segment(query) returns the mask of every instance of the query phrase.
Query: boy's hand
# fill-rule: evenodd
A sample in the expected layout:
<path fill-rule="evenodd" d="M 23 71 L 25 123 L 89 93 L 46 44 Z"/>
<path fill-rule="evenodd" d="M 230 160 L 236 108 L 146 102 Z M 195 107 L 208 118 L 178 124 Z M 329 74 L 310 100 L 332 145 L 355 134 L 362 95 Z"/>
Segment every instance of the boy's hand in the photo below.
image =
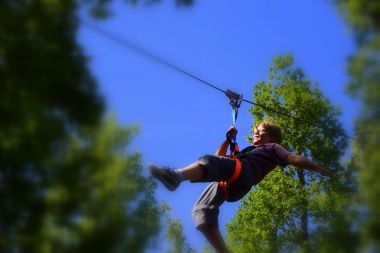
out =
<path fill-rule="evenodd" d="M 227 130 L 226 137 L 227 140 L 230 144 L 235 137 L 236 136 L 238 131 L 237 130 L 235 127 L 236 126 L 232 126 Z"/>

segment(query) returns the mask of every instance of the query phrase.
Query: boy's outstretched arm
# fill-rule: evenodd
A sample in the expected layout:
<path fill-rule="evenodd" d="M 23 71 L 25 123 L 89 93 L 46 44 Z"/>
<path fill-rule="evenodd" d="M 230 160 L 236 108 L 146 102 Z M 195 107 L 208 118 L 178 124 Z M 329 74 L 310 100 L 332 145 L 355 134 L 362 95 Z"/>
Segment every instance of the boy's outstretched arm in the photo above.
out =
<path fill-rule="evenodd" d="M 328 177 L 333 178 L 333 173 L 329 170 L 317 164 L 303 156 L 290 154 L 292 155 L 288 155 L 287 160 L 289 163 L 290 164 L 299 168 L 306 169 L 313 171 L 319 172 L 321 174 Z"/>

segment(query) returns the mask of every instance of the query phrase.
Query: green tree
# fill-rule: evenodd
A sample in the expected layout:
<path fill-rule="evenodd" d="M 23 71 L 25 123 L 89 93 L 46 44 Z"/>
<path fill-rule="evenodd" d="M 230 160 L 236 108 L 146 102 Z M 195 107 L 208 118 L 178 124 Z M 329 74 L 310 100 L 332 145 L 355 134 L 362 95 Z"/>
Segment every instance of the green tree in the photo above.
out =
<path fill-rule="evenodd" d="M 353 26 L 356 35 L 360 35 L 360 38 L 366 38 L 370 40 L 372 39 L 367 36 L 373 33 L 378 33 L 380 29 L 380 3 L 375 0 L 334 0 L 338 5 L 349 23 Z"/>
<path fill-rule="evenodd" d="M 77 1 L 47 1 L 43 0 L 21 1 L 5 0 L 0 2 L 0 201 L 0 252 L 116 252 L 128 250 L 141 253 L 152 237 L 158 233 L 159 225 L 157 221 L 160 214 L 158 206 L 153 197 L 154 186 L 151 181 L 141 176 L 140 156 L 136 154 L 126 154 L 125 150 L 133 133 L 132 129 L 119 127 L 112 119 L 102 120 L 104 107 L 102 98 L 98 92 L 96 83 L 87 69 L 85 57 L 76 40 L 78 21 L 76 16 L 77 8 Z"/>
<path fill-rule="evenodd" d="M 114 14 L 110 8 L 109 9 L 110 2 L 111 4 L 113 0 L 91 0 L 83 3 L 89 8 L 89 10 L 91 15 L 96 18 L 105 18 L 110 16 Z M 124 2 L 130 4 L 134 6 L 136 6 L 139 4 L 148 5 L 152 5 L 161 2 L 161 0 L 124 0 Z M 194 4 L 194 0 L 176 0 L 174 1 L 177 7 L 186 7 L 191 6 Z"/>
<path fill-rule="evenodd" d="M 303 155 L 326 167 L 330 168 L 340 176 L 340 180 L 332 184 L 317 173 L 311 173 L 305 170 L 288 166 L 282 170 L 275 170 L 250 193 L 243 200 L 236 215 L 227 227 L 228 233 L 228 240 L 236 252 L 266 252 L 297 251 L 307 252 L 316 251 L 318 247 L 321 252 L 330 252 L 328 246 L 321 249 L 322 245 L 330 245 L 325 236 L 341 231 L 341 239 L 351 239 L 349 243 L 339 240 L 334 246 L 337 252 L 350 252 L 350 244 L 356 238 L 350 231 L 351 219 L 349 209 L 350 203 L 355 187 L 350 167 L 344 167 L 339 164 L 340 159 L 344 153 L 347 143 L 347 138 L 337 119 L 339 112 L 305 76 L 300 69 L 293 68 L 293 58 L 289 55 L 274 58 L 274 66 L 270 67 L 269 81 L 257 83 L 254 90 L 254 101 L 268 108 L 275 108 L 279 113 L 255 106 L 250 110 L 254 117 L 254 122 L 259 122 L 265 119 L 273 120 L 282 128 L 284 136 L 283 146 L 294 153 Z M 284 118 L 283 114 L 292 115 Z M 335 221 L 339 216 L 340 222 Z"/>
<path fill-rule="evenodd" d="M 363 226 L 360 226 L 362 237 L 362 246 L 364 250 L 373 247 L 375 251 L 380 251 L 380 203 L 377 198 L 380 194 L 379 180 L 380 182 L 380 155 L 379 157 L 380 147 L 380 61 L 379 57 L 380 51 L 380 2 L 375 0 L 350 0 L 346 1 L 336 0 L 342 12 L 352 26 L 356 38 L 357 46 L 357 51 L 351 57 L 348 64 L 348 70 L 351 76 L 348 86 L 348 90 L 351 95 L 362 102 L 362 108 L 356 123 L 355 141 L 354 139 L 352 151 L 353 162 L 357 168 L 359 184 L 360 184 L 360 202 L 362 213 Z"/>
<path fill-rule="evenodd" d="M 179 219 L 173 219 L 169 217 L 167 219 L 167 232 L 166 236 L 169 241 L 170 243 L 171 241 L 172 248 L 167 252 L 170 253 L 195 253 L 195 250 L 191 248 L 187 242 L 185 237 L 183 234 L 183 227 Z"/>
<path fill-rule="evenodd" d="M 213 247 L 209 244 L 207 244 L 202 248 L 201 253 L 213 253 L 214 251 Z"/>
<path fill-rule="evenodd" d="M 157 235 L 160 230 L 160 217 L 162 213 L 153 196 L 155 187 L 153 181 L 142 176 L 141 158 L 138 153 L 126 153 L 125 149 L 137 129 L 123 128 L 117 125 L 113 118 L 109 118 L 98 128 L 88 130 L 79 136 L 75 133 L 69 137 L 67 148 L 62 150 L 61 157 L 48 166 L 55 169 L 49 172 L 49 183 L 46 188 L 46 211 L 43 218 L 43 223 L 36 235 L 32 237 L 35 241 L 37 252 L 144 252 L 153 236 Z"/>
<path fill-rule="evenodd" d="M 96 89 L 96 85 L 86 68 L 85 58 L 75 40 L 77 21 L 75 17 L 75 1 L 67 1 L 60 3 L 53 1 L 0 1 L 0 113 L 1 117 L 0 132 L 0 243 L 2 249 L 21 243 L 28 245 L 29 237 L 42 225 L 46 208 L 45 197 L 47 176 L 51 170 L 47 165 L 64 143 L 69 130 L 98 125 L 103 109 L 103 103 Z"/>

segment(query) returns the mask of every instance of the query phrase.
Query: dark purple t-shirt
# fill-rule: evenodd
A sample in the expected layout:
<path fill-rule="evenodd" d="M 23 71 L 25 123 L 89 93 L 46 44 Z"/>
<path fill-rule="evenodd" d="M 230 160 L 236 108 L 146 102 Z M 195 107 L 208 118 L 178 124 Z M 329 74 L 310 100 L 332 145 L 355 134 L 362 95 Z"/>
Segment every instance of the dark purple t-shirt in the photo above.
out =
<path fill-rule="evenodd" d="M 265 176 L 277 166 L 285 166 L 289 164 L 287 161 L 287 156 L 292 154 L 280 145 L 276 143 L 269 143 L 267 144 L 260 145 L 253 147 L 253 146 L 243 149 L 239 157 L 242 162 L 242 164 L 248 166 L 254 170 L 254 185 L 258 184 Z"/>

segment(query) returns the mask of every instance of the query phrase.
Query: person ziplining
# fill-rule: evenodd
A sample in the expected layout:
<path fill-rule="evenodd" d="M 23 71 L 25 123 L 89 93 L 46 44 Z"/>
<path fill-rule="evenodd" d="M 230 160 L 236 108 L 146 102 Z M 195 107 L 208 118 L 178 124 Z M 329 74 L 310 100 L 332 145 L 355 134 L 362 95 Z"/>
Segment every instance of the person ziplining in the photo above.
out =
<path fill-rule="evenodd" d="M 261 122 L 255 126 L 251 145 L 240 151 L 236 141 L 237 130 L 235 126 L 239 108 L 242 101 L 262 108 L 268 112 L 272 112 L 287 118 L 309 126 L 313 125 L 302 119 L 285 112 L 243 99 L 241 95 L 229 90 L 224 90 L 186 71 L 129 41 L 115 35 L 87 22 L 82 20 L 83 24 L 89 28 L 121 45 L 192 78 L 227 95 L 233 110 L 233 120 L 232 125 L 227 131 L 225 139 L 213 155 L 205 155 L 195 162 L 183 168 L 178 169 L 149 165 L 151 175 L 158 180 L 170 191 L 175 191 L 183 181 L 189 181 L 193 183 L 206 182 L 211 182 L 198 199 L 192 211 L 192 215 L 196 228 L 201 231 L 217 252 L 224 253 L 229 252 L 221 235 L 218 224 L 219 207 L 225 202 L 234 202 L 239 200 L 243 197 L 256 185 L 278 166 L 292 165 L 302 169 L 306 169 L 320 173 L 324 176 L 333 177 L 331 171 L 300 155 L 293 154 L 281 146 L 282 137 L 281 128 L 273 122 L 267 121 Z M 324 126 L 315 126 L 328 132 L 330 130 Z M 230 155 L 226 156 L 228 148 L 230 146 Z"/>
<path fill-rule="evenodd" d="M 227 131 L 225 139 L 216 151 L 214 155 L 205 155 L 195 162 L 181 169 L 175 169 L 167 167 L 160 167 L 152 164 L 148 166 L 153 177 L 160 181 L 168 190 L 175 191 L 183 181 L 189 181 L 193 183 L 206 182 L 210 182 L 197 201 L 192 211 L 192 215 L 196 228 L 200 230 L 217 252 L 224 253 L 229 252 L 219 229 L 218 220 L 219 208 L 225 201 L 230 202 L 238 201 L 246 195 L 254 185 L 256 185 L 265 178 L 265 176 L 278 166 L 284 167 L 288 165 L 292 165 L 300 168 L 318 172 L 325 176 L 332 177 L 333 175 L 329 169 L 324 168 L 303 156 L 293 154 L 281 146 L 282 137 L 281 128 L 274 123 L 269 121 L 264 121 L 255 126 L 253 136 L 252 145 L 245 148 L 240 152 L 236 142 L 237 129 L 235 127 L 237 112 L 241 101 L 241 97 L 235 97 L 236 93 L 232 92 L 228 93 L 233 110 L 233 124 Z M 230 155 L 227 157 L 227 150 L 230 145 Z"/>

